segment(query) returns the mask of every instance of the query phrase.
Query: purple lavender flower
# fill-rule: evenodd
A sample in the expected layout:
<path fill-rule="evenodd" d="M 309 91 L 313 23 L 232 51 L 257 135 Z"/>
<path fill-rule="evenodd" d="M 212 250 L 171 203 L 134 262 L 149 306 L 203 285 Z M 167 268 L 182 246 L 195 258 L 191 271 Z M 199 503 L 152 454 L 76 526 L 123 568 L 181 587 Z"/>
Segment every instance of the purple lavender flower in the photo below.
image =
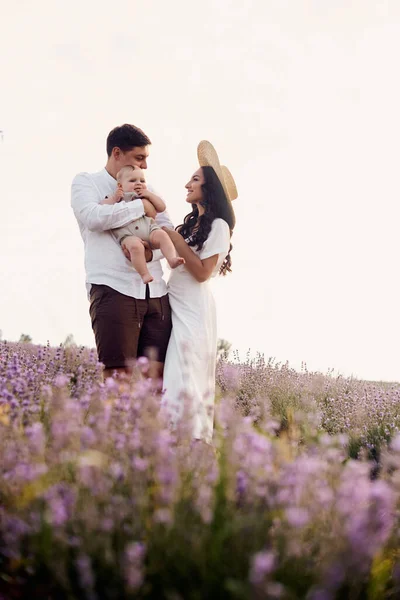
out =
<path fill-rule="evenodd" d="M 82 588 L 88 588 L 89 590 L 93 589 L 94 585 L 94 574 L 93 572 L 90 558 L 86 554 L 81 554 L 76 561 L 76 565 L 79 575 L 79 577 Z"/>
<path fill-rule="evenodd" d="M 265 580 L 266 576 L 270 575 L 273 571 L 275 567 L 276 561 L 274 554 L 270 551 L 263 551 L 254 555 L 251 561 L 251 565 L 250 569 L 249 578 L 250 582 L 254 585 L 259 585 Z"/>
<path fill-rule="evenodd" d="M 135 591 L 140 588 L 144 580 L 144 570 L 143 565 L 146 552 L 146 546 L 140 542 L 130 542 L 125 549 L 125 579 L 129 590 Z"/>
<path fill-rule="evenodd" d="M 41 454 L 44 452 L 45 444 L 45 437 L 44 433 L 43 426 L 40 422 L 34 422 L 31 426 L 26 428 L 25 432 L 29 440 L 29 445 L 33 452 L 37 454 Z"/>
<path fill-rule="evenodd" d="M 310 516 L 308 512 L 304 509 L 299 507 L 290 507 L 286 509 L 286 516 L 288 523 L 292 526 L 297 528 L 301 528 L 308 524 L 310 520 Z"/>

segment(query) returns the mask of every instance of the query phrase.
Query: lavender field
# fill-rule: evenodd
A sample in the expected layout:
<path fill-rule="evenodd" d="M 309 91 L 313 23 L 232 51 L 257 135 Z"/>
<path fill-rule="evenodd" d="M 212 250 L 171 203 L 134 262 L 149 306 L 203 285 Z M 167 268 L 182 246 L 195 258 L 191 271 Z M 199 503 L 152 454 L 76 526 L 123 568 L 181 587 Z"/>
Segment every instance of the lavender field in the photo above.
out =
<path fill-rule="evenodd" d="M 95 353 L 74 347 L 56 348 L 0 342 L 0 599 L 38 598 L 52 600 L 133 598 L 163 600 L 251 599 L 314 600 L 355 599 L 379 600 L 400 597 L 400 384 L 372 384 L 328 374 L 297 372 L 284 365 L 265 362 L 263 358 L 218 363 L 217 413 L 214 448 L 189 439 L 190 409 L 177 432 L 169 430 L 153 383 L 143 380 L 133 386 L 108 380 L 102 384 Z"/>

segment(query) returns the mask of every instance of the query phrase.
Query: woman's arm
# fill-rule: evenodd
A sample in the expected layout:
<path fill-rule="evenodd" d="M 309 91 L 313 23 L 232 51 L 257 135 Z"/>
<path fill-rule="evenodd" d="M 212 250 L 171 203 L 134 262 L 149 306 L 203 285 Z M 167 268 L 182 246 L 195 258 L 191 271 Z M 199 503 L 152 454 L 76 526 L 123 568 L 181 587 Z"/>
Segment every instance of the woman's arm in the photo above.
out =
<path fill-rule="evenodd" d="M 185 260 L 185 267 L 198 282 L 204 282 L 208 280 L 212 274 L 218 260 L 218 254 L 216 254 L 203 260 L 201 260 L 188 244 L 187 244 L 182 236 L 176 231 L 163 227 L 163 229 L 168 234 L 174 245 L 179 256 L 183 257 Z"/>

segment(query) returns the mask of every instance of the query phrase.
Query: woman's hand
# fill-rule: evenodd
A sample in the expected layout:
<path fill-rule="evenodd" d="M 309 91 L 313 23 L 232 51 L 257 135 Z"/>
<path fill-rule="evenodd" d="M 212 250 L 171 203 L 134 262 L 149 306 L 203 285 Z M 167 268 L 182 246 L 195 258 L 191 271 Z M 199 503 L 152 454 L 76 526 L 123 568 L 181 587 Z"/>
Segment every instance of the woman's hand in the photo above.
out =
<path fill-rule="evenodd" d="M 177 239 L 183 240 L 182 235 L 181 237 L 180 233 L 173 229 L 171 229 L 165 226 L 163 226 L 162 229 L 164 231 L 169 235 L 170 239 L 174 242 L 174 240 L 179 240 Z"/>

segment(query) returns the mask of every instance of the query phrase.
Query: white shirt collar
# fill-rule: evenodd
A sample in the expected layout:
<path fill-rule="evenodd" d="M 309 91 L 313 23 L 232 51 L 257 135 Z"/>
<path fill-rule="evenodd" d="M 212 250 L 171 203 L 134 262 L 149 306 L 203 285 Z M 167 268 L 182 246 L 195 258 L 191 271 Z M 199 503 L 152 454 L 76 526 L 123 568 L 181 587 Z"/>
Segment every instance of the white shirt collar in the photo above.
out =
<path fill-rule="evenodd" d="M 111 183 L 115 184 L 116 180 L 114 177 L 113 178 L 104 166 L 103 173 L 104 171 L 104 175 L 108 182 Z"/>

